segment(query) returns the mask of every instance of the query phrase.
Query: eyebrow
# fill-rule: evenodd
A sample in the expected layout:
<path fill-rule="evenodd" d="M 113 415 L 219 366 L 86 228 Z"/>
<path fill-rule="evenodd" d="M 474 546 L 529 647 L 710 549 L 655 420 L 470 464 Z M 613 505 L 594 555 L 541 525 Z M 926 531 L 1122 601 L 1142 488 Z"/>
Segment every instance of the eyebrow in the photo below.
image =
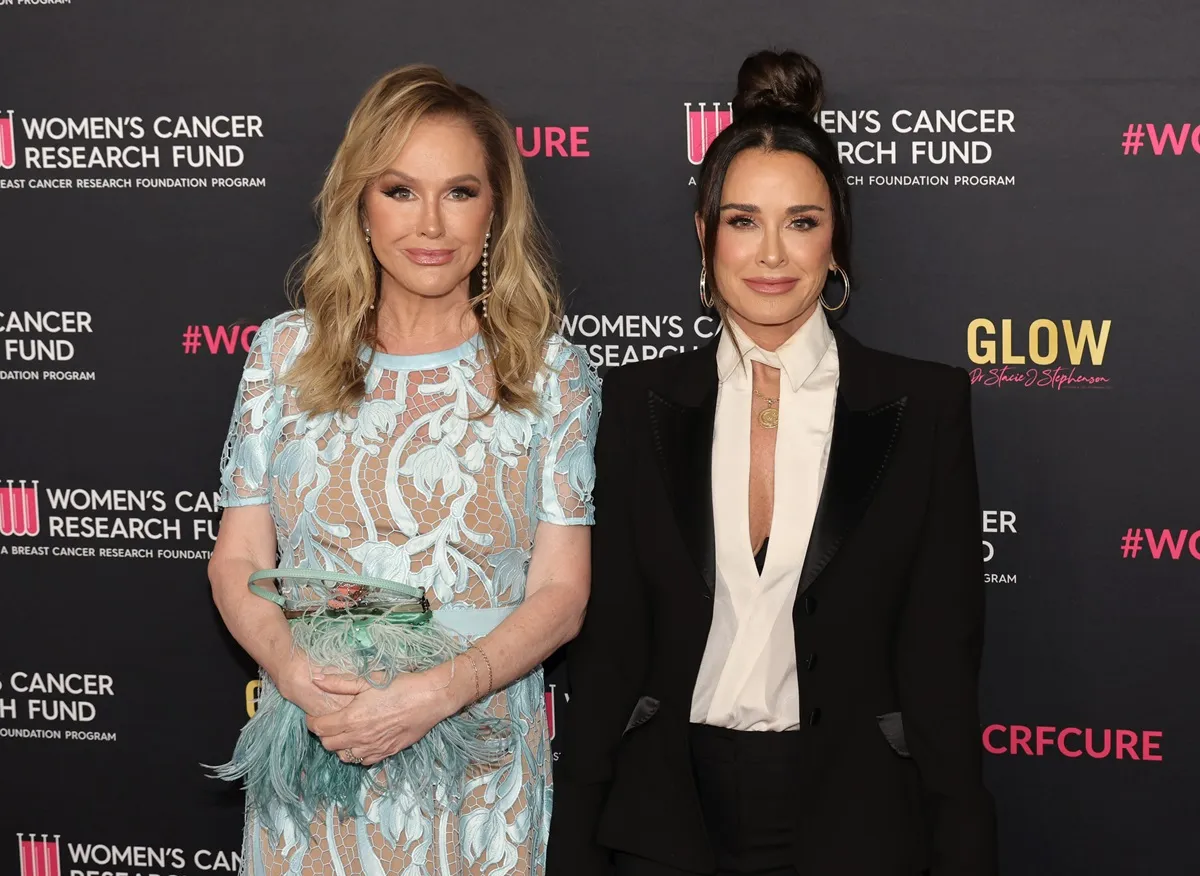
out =
<path fill-rule="evenodd" d="M 468 173 L 453 177 L 445 181 L 445 185 L 456 185 L 467 182 L 473 182 L 482 186 L 482 182 L 477 176 Z M 398 170 L 392 169 L 388 169 L 380 176 L 385 177 L 394 177 L 405 183 L 411 183 L 416 181 L 414 178 Z"/>
<path fill-rule="evenodd" d="M 744 203 L 728 203 L 720 206 L 719 211 L 734 210 L 755 214 L 759 213 L 760 209 L 757 205 Z M 790 215 L 811 211 L 825 211 L 825 207 L 814 204 L 808 204 L 806 205 L 795 205 L 788 207 L 785 214 Z"/>

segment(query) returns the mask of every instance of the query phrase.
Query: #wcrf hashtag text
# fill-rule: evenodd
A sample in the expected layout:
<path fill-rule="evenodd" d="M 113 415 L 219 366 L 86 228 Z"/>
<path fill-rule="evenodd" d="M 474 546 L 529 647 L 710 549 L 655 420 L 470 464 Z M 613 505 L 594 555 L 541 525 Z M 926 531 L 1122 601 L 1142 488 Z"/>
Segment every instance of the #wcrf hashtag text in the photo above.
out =
<path fill-rule="evenodd" d="M 207 325 L 188 325 L 182 336 L 182 349 L 185 354 L 196 354 L 203 348 L 210 354 L 232 354 L 239 351 L 249 352 L 252 341 L 258 330 L 258 325 L 211 326 Z"/>
<path fill-rule="evenodd" d="M 1142 149 L 1148 135 L 1150 150 L 1155 156 L 1170 154 L 1178 156 L 1190 151 L 1194 154 L 1200 154 L 1200 124 L 1185 123 L 1178 125 L 1171 123 L 1159 125 L 1151 123 L 1137 123 L 1128 125 L 1123 134 L 1122 145 L 1124 155 L 1138 155 Z"/>
<path fill-rule="evenodd" d="M 1120 541 L 1122 558 L 1131 559 L 1143 554 L 1143 549 L 1153 559 L 1167 559 L 1178 560 L 1187 557 L 1200 561 L 1200 530 L 1178 529 L 1180 530 L 1140 528 L 1129 528 Z"/>

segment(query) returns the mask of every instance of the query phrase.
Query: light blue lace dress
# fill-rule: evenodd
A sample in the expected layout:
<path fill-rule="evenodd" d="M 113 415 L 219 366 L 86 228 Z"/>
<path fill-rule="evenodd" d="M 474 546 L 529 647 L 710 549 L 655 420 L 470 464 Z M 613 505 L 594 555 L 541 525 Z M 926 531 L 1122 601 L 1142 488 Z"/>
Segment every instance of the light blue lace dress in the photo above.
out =
<path fill-rule="evenodd" d="M 497 616 L 522 603 L 534 534 L 539 521 L 557 525 L 592 524 L 593 448 L 599 409 L 598 381 L 581 350 L 554 335 L 545 348 L 546 366 L 535 385 L 543 409 L 537 414 L 496 411 L 478 420 L 469 417 L 490 407 L 492 377 L 481 342 L 476 338 L 454 349 L 418 356 L 375 355 L 364 400 L 347 414 L 310 415 L 297 407 L 294 389 L 279 381 L 307 343 L 303 314 L 291 311 L 261 325 L 245 366 L 222 466 L 222 502 L 225 507 L 268 503 L 276 526 L 280 566 L 356 572 L 425 588 L 433 606 Z M 257 876 L 275 874 L 397 876 L 543 874 L 552 799 L 551 761 L 541 668 L 488 698 L 489 712 L 512 722 L 515 755 L 500 766 L 473 768 L 462 788 L 440 788 L 432 818 L 402 790 L 364 798 L 365 818 L 340 820 L 333 812 L 320 812 L 311 824 L 288 824 L 279 836 L 271 836 L 248 812 L 243 848 L 244 872 Z"/>

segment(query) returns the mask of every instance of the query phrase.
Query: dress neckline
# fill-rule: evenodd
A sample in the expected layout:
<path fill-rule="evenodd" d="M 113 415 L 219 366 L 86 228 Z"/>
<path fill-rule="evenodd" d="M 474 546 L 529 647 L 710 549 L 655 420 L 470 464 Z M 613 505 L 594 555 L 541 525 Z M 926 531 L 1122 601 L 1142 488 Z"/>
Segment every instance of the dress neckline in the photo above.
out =
<path fill-rule="evenodd" d="M 442 367 L 461 360 L 474 357 L 482 342 L 481 334 L 476 333 L 462 343 L 450 349 L 410 355 L 392 354 L 377 350 L 373 350 L 365 344 L 360 347 L 359 357 L 364 361 L 371 362 L 375 366 L 391 370 L 421 370 Z"/>

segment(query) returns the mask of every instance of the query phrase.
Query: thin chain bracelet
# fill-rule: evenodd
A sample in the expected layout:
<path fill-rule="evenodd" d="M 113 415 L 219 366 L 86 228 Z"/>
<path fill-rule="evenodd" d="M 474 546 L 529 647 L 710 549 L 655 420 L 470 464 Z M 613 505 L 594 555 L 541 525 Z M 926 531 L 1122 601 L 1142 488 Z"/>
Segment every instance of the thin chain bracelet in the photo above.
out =
<path fill-rule="evenodd" d="M 468 651 L 472 648 L 479 652 L 485 662 L 488 673 L 488 679 L 487 692 L 491 693 L 493 689 L 493 672 L 490 660 L 480 645 L 473 641 Z"/>
<path fill-rule="evenodd" d="M 474 697 L 473 702 L 480 699 L 479 678 L 477 663 L 469 653 L 469 648 L 467 652 L 463 652 L 462 656 L 466 657 L 469 661 L 472 667 L 474 682 Z"/>

